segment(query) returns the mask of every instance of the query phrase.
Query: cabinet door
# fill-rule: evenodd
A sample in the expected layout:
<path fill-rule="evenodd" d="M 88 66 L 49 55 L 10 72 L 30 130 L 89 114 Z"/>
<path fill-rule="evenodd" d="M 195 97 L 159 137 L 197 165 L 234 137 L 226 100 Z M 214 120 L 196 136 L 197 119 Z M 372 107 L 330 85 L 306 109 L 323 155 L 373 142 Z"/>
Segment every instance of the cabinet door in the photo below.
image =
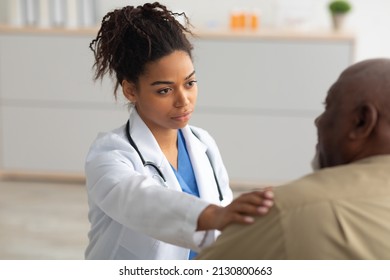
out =
<path fill-rule="evenodd" d="M 201 37 L 195 40 L 194 58 L 197 74 L 199 93 L 198 103 L 192 124 L 205 128 L 214 136 L 219 146 L 232 181 L 277 182 L 293 179 L 310 171 L 310 160 L 314 153 L 316 133 L 313 123 L 315 118 L 322 110 L 322 103 L 328 89 L 343 69 L 350 64 L 353 51 L 352 41 L 344 40 L 327 41 L 323 40 L 275 40 L 231 38 L 213 39 Z M 1 168 L 6 169 L 47 172 L 83 172 L 84 160 L 90 144 L 98 132 L 110 130 L 123 124 L 127 118 L 127 111 L 123 97 L 116 104 L 112 95 L 113 85 L 107 78 L 102 84 L 92 82 L 92 71 L 93 55 L 88 46 L 93 36 L 0 35 L 0 122 Z"/>
<path fill-rule="evenodd" d="M 205 113 L 201 112 L 196 114 L 193 120 L 193 125 L 198 125 L 209 131 L 216 141 L 229 174 L 230 179 L 235 182 L 264 184 L 269 183 L 273 184 L 288 181 L 306 173 L 310 172 L 310 162 L 314 155 L 314 149 L 316 142 L 316 133 L 312 118 L 276 116 L 234 114 L 221 114 Z"/>
<path fill-rule="evenodd" d="M 85 157 L 90 145 L 100 131 L 108 131 L 121 125 L 125 124 L 128 117 L 126 110 L 122 111 L 114 106 L 110 109 L 78 108 L 34 106 L 27 107 L 21 106 L 8 105 L 2 107 L 2 120 L 1 124 L 2 130 L 2 169 L 14 171 L 48 173 L 52 172 L 57 173 L 83 173 Z"/>
<path fill-rule="evenodd" d="M 77 106 L 86 106 L 114 103 L 113 90 L 113 85 L 108 78 L 102 83 L 93 83 L 93 52 L 88 48 L 93 36 L 49 35 L 34 34 L 36 35 L 0 35 L 0 75 L 1 79 L 0 90 L 2 99 L 24 102 L 40 103 L 73 104 Z"/>
<path fill-rule="evenodd" d="M 127 108 L 123 99 L 115 101 L 113 95 L 113 85 L 109 79 L 102 82 L 93 83 L 92 78 L 93 53 L 88 49 L 91 38 L 84 36 L 63 36 L 41 35 L 0 35 L 0 119 L 1 169 L 8 170 L 67 173 L 83 173 L 85 156 L 92 141 L 100 131 L 108 131 L 125 123 L 128 117 Z"/>
<path fill-rule="evenodd" d="M 226 38 L 227 39 L 199 39 L 194 41 L 195 47 L 194 59 L 196 67 L 199 90 L 198 106 L 205 107 L 227 109 L 236 109 L 240 111 L 267 111 L 271 110 L 282 113 L 295 112 L 311 112 L 321 110 L 322 102 L 329 87 L 337 78 L 340 73 L 350 64 L 353 45 L 351 41 L 293 40 L 270 40 L 235 38 L 235 40 Z"/>
<path fill-rule="evenodd" d="M 323 111 L 322 104 L 329 88 L 341 72 L 352 62 L 353 44 L 351 40 L 330 41 L 314 40 L 262 40 L 258 38 L 242 39 L 209 39 L 198 38 L 195 42 L 195 61 L 199 92 L 198 103 L 193 124 L 207 129 L 216 139 L 232 181 L 267 182 L 282 182 L 294 179 L 311 171 L 310 162 L 314 155 L 317 135 L 313 120 Z"/>

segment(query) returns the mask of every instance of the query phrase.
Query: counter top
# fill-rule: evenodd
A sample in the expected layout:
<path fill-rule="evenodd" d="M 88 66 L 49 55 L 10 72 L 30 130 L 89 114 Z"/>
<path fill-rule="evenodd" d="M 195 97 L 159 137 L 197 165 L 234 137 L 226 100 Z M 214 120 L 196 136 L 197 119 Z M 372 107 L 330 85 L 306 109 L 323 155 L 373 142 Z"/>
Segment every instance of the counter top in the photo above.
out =
<path fill-rule="evenodd" d="M 334 40 L 347 41 L 354 41 L 355 37 L 353 33 L 344 31 L 320 30 L 311 30 L 289 29 L 281 29 L 263 28 L 257 31 L 243 30 L 216 29 L 204 30 L 198 30 L 194 32 L 200 37 L 207 38 L 226 39 L 230 38 L 243 39 L 256 39 L 279 40 L 328 40 L 336 41 Z"/>
<path fill-rule="evenodd" d="M 15 35 L 19 34 L 38 35 L 72 35 L 70 36 L 77 35 L 95 35 L 98 31 L 97 27 L 83 28 L 53 28 L 44 28 L 29 26 L 25 26 L 19 27 L 7 25 L 0 25 L 0 34 L 15 34 Z"/>
<path fill-rule="evenodd" d="M 234 31 L 227 29 L 196 29 L 192 32 L 198 37 L 212 39 L 212 38 L 219 39 L 255 39 L 278 40 L 309 40 L 354 41 L 355 37 L 352 32 L 343 31 L 321 30 L 278 29 L 263 28 L 257 31 L 243 30 Z M 92 36 L 97 35 L 98 27 L 82 28 L 73 29 L 67 28 L 50 28 L 28 27 L 17 27 L 6 25 L 0 25 L 0 34 L 20 34 L 43 35 L 58 35 L 81 36 Z"/>

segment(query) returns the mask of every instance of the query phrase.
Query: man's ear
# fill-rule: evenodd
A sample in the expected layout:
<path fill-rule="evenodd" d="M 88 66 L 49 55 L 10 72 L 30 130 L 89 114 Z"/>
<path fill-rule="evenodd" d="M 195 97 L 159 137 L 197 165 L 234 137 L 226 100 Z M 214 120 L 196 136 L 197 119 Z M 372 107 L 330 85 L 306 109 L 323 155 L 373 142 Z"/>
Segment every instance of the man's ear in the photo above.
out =
<path fill-rule="evenodd" d="M 375 128 L 377 124 L 378 118 L 378 110 L 372 103 L 367 103 L 362 105 L 356 110 L 354 120 L 354 125 L 353 129 L 349 134 L 350 139 L 361 139 L 369 137 Z"/>
<path fill-rule="evenodd" d="M 122 83 L 122 88 L 124 96 L 132 103 L 135 104 L 137 100 L 137 96 L 136 92 L 137 92 L 135 83 L 129 82 L 127 80 L 123 80 Z"/>

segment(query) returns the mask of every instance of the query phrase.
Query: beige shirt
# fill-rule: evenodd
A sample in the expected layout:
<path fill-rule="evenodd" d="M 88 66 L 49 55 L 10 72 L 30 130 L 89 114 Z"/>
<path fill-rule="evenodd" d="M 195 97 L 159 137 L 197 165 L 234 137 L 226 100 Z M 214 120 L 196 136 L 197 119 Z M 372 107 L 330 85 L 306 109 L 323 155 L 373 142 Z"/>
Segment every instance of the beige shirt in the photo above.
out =
<path fill-rule="evenodd" d="M 390 156 L 375 156 L 346 165 L 323 169 L 283 186 L 275 187 L 275 205 L 267 216 L 258 218 L 254 224 L 249 226 L 233 225 L 227 228 L 212 246 L 208 247 L 198 255 L 198 259 L 323 259 L 327 260 L 346 259 L 390 259 Z"/>

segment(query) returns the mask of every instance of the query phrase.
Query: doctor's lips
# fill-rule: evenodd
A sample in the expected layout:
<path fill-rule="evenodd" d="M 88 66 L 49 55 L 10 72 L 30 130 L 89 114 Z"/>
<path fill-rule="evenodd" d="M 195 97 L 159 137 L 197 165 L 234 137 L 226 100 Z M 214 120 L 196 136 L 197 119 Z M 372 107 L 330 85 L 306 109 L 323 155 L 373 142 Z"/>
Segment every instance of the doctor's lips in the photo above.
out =
<path fill-rule="evenodd" d="M 173 120 L 182 121 L 188 121 L 191 117 L 192 111 L 190 111 L 185 113 L 184 113 L 180 115 L 172 117 Z"/>

